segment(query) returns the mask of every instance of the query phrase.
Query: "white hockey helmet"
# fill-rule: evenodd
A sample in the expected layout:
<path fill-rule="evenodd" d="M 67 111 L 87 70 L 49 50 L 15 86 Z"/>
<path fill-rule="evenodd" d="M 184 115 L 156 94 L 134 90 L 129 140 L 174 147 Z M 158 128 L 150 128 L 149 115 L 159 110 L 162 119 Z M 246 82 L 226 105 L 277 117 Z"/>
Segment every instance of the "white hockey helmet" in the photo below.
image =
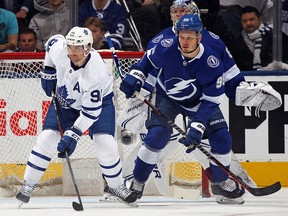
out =
<path fill-rule="evenodd" d="M 92 47 L 93 42 L 93 38 L 92 33 L 89 29 L 84 27 L 80 27 L 76 26 L 77 27 L 73 27 L 68 33 L 65 38 L 66 38 L 66 44 L 68 45 L 79 46 L 83 45 L 84 46 L 84 50 L 86 51 L 88 47 L 88 45 L 91 45 Z"/>
<path fill-rule="evenodd" d="M 177 24 L 181 17 L 185 14 L 196 14 L 200 15 L 200 10 L 199 10 L 197 5 L 196 4 L 193 0 L 175 0 L 170 8 L 170 13 L 171 19 L 173 23 L 173 25 L 175 28 Z"/>

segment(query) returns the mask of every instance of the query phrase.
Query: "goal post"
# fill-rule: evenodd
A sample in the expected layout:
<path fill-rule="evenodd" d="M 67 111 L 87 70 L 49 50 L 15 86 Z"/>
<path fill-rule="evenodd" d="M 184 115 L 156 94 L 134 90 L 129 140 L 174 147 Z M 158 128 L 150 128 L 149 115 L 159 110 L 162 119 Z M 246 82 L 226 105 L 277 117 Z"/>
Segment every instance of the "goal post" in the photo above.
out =
<path fill-rule="evenodd" d="M 23 180 L 23 176 L 29 155 L 38 135 L 42 129 L 42 125 L 51 100 L 51 98 L 47 97 L 41 87 L 39 72 L 42 68 L 45 54 L 42 52 L 37 53 L 0 53 L 0 84 L 1 88 L 0 95 L 0 196 L 14 196 L 18 190 Z M 204 180 L 201 167 L 193 155 L 185 153 L 185 147 L 177 143 L 177 139 L 173 139 L 173 152 L 161 161 L 161 168 L 164 172 L 164 177 L 171 187 L 179 187 L 188 191 L 195 188 L 204 194 L 209 192 L 209 188 L 208 179 Z M 92 142 L 88 135 L 83 135 L 80 141 L 77 145 L 77 149 L 71 156 L 72 165 L 75 170 L 75 175 L 76 181 L 84 181 L 86 189 L 81 189 L 79 184 L 80 193 L 90 195 L 101 195 L 103 191 L 103 185 L 101 172 L 96 158 L 92 153 Z M 47 170 L 40 181 L 39 187 L 35 192 L 39 191 L 39 195 L 67 195 L 72 194 L 73 190 L 69 191 L 65 185 L 69 177 L 66 173 L 65 163 L 55 154 Z M 127 52 L 119 51 L 117 53 L 121 67 L 124 73 L 128 72 L 131 65 L 135 63 L 143 56 L 143 52 Z M 119 145 L 122 161 L 127 159 L 137 144 L 141 143 L 141 137 L 134 134 L 134 142 L 128 146 L 121 143 L 120 133 L 121 129 L 117 128 L 115 137 Z M 119 91 L 120 78 L 115 74 L 114 86 L 116 115 L 125 107 L 126 101 L 124 94 Z M 113 62 L 112 53 L 107 51 L 100 52 L 100 54 L 106 63 L 109 73 L 113 74 L 117 71 Z M 152 177 L 155 173 L 153 172 L 143 194 L 150 195 L 159 195 Z M 89 178 L 88 183 L 85 175 Z"/>

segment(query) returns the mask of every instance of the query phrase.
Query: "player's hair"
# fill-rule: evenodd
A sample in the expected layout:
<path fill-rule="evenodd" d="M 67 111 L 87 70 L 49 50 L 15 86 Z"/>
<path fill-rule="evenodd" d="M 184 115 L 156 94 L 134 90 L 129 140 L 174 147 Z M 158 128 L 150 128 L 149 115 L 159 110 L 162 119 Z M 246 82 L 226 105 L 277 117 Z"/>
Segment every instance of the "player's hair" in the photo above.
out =
<path fill-rule="evenodd" d="M 203 24 L 199 15 L 197 14 L 184 14 L 179 21 L 176 26 L 176 31 L 178 34 L 178 31 L 183 30 L 195 31 L 198 37 L 202 32 L 203 28 Z"/>
<path fill-rule="evenodd" d="M 170 8 L 170 14 L 172 22 L 174 27 L 176 26 L 178 22 L 181 17 L 179 19 L 177 15 L 177 14 L 174 13 L 175 9 L 177 12 L 177 9 L 182 8 L 184 9 L 183 13 L 186 14 L 199 14 L 200 16 L 200 12 L 196 4 L 193 0 L 175 0 Z"/>

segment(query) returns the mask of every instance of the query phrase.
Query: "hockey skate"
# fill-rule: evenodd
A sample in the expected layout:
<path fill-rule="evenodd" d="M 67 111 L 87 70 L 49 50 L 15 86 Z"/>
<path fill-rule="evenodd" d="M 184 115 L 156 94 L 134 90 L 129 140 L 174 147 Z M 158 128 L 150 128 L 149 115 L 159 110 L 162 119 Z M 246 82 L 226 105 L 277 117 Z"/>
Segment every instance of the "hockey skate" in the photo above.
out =
<path fill-rule="evenodd" d="M 132 207 L 136 207 L 138 206 L 136 202 L 137 198 L 137 194 L 133 192 L 127 188 L 126 188 L 123 184 L 116 188 L 114 188 L 108 187 L 108 193 L 113 196 L 117 198 L 117 200 Z M 108 198 L 111 199 L 111 198 L 112 197 Z M 107 188 L 106 189 L 107 191 Z M 105 192 L 105 189 L 104 190 Z"/>
<path fill-rule="evenodd" d="M 137 181 L 134 179 L 133 179 L 129 189 L 137 195 L 137 199 L 140 199 L 142 197 L 145 184 Z"/>
<path fill-rule="evenodd" d="M 28 203 L 30 199 L 30 198 L 32 195 L 32 193 L 36 187 L 36 185 L 30 184 L 28 184 L 28 183 L 24 181 L 24 182 L 20 190 L 16 196 L 16 197 L 20 202 L 19 208 L 21 208 L 21 207 L 24 203 Z"/>
<path fill-rule="evenodd" d="M 214 195 L 219 195 L 224 197 L 228 199 L 234 199 L 239 198 L 245 193 L 245 189 L 240 186 L 237 182 L 230 178 L 229 177 L 226 181 L 218 182 L 211 182 L 211 186 L 212 192 Z M 224 204 L 223 202 L 222 204 Z"/>

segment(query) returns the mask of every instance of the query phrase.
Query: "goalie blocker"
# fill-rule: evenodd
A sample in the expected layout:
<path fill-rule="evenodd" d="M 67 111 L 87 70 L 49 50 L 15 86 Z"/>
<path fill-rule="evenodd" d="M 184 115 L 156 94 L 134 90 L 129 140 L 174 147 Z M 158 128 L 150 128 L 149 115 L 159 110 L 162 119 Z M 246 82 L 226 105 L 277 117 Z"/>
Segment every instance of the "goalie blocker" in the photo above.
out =
<path fill-rule="evenodd" d="M 242 81 L 236 89 L 235 103 L 236 105 L 241 106 L 256 107 L 255 114 L 256 112 L 258 117 L 259 115 L 259 111 L 269 111 L 274 110 L 278 108 L 282 105 L 282 101 L 281 96 L 278 92 L 274 90 L 272 86 L 266 83 L 260 82 L 253 82 L 249 83 Z"/>

